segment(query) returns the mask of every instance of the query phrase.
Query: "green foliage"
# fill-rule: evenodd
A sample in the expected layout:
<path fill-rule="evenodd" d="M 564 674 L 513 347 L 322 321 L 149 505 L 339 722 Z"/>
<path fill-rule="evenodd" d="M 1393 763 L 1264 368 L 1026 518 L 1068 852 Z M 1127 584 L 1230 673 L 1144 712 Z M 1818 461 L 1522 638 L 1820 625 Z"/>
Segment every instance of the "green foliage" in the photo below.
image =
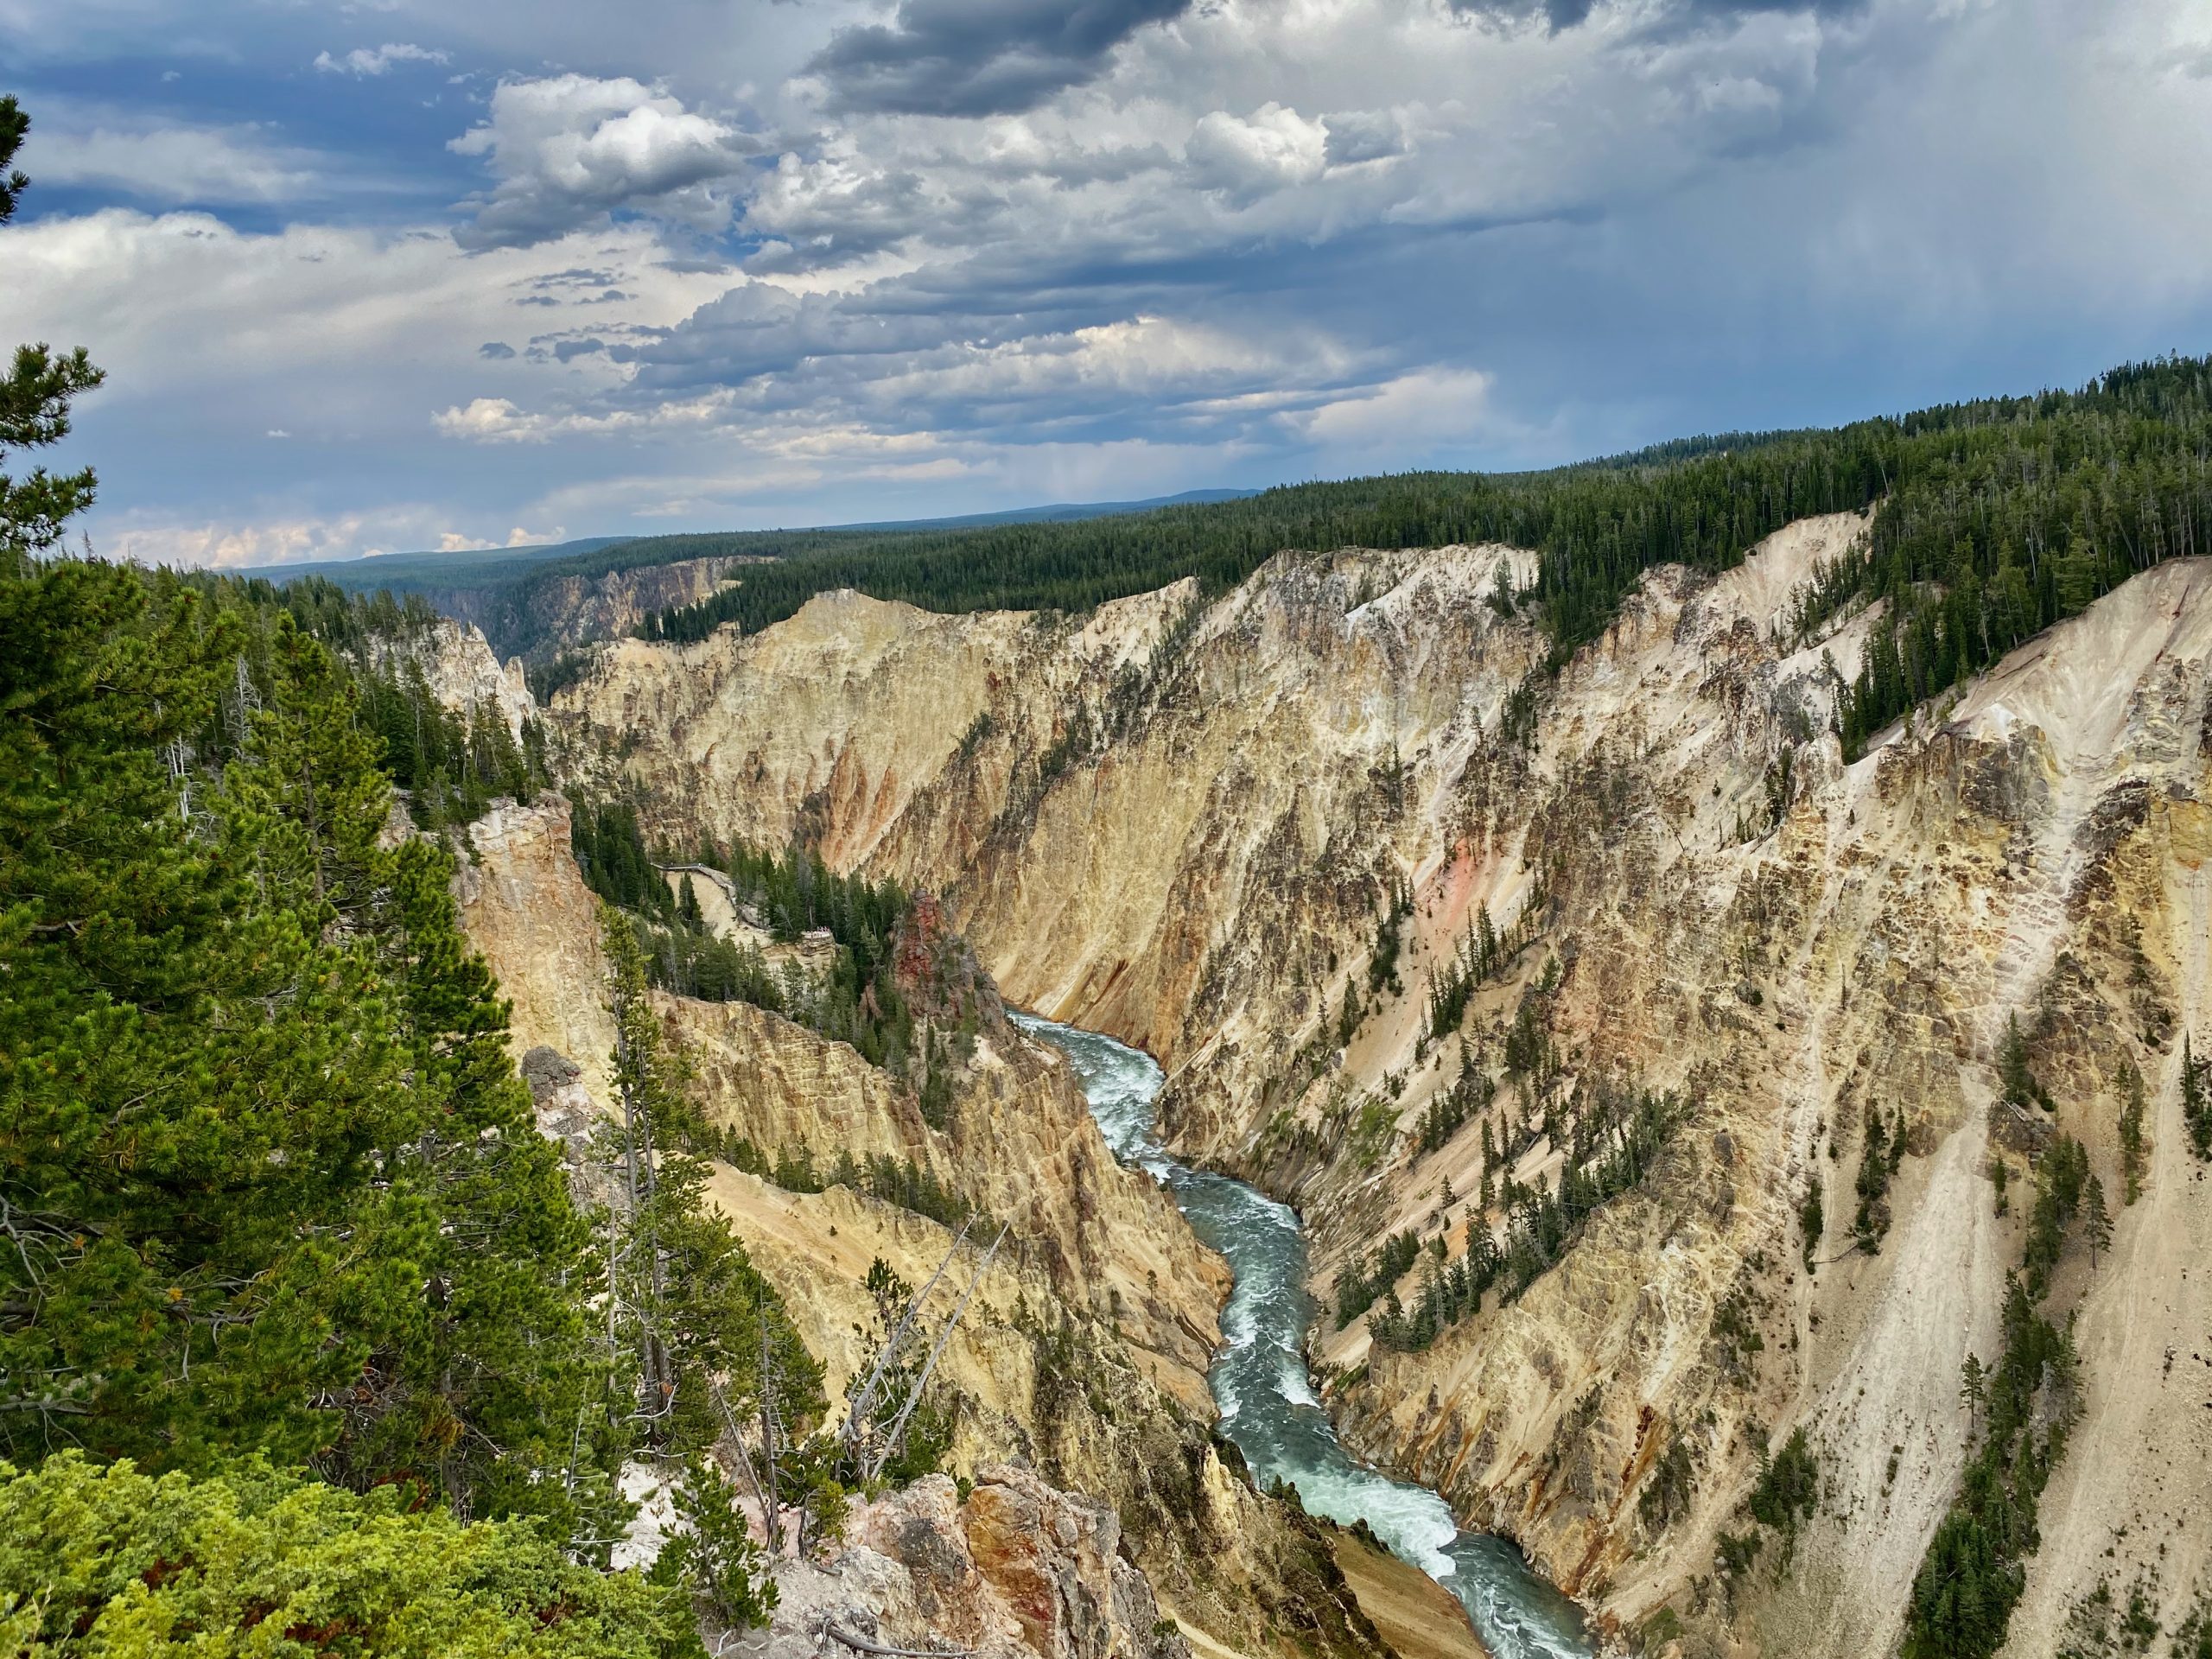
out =
<path fill-rule="evenodd" d="M 1366 979 L 1368 994 L 1372 996 L 1387 988 L 1392 995 L 1402 995 L 1403 988 L 1396 967 L 1402 947 L 1402 925 L 1413 909 L 1410 885 L 1400 880 L 1393 884 L 1386 912 L 1378 918 L 1375 940 L 1370 954 Z"/>
<path fill-rule="evenodd" d="M 2000 1045 L 1999 1065 L 2001 1098 L 2007 1103 L 2023 1109 L 2032 1104 L 2041 1104 L 2046 1110 L 2056 1109 L 2049 1095 L 2033 1076 L 2024 1037 L 2016 1014 L 2008 1014 L 2006 1033 Z"/>
<path fill-rule="evenodd" d="M 1751 1379 L 1754 1357 L 1765 1348 L 1757 1321 L 1754 1293 L 1748 1282 L 1740 1282 L 1716 1306 L 1709 1332 L 1723 1369 L 1732 1382 L 1746 1385 Z"/>
<path fill-rule="evenodd" d="M 626 1413 L 658 1449 L 677 1456 L 711 1444 L 725 1427 L 724 1409 L 742 1415 L 770 1391 L 785 1427 L 799 1431 L 824 1408 L 820 1368 L 801 1343 L 776 1291 L 753 1267 L 741 1244 L 703 1197 L 710 1171 L 700 1150 L 717 1144 L 661 1049 L 660 1025 L 645 995 L 645 965 L 632 929 L 612 906 L 602 906 L 601 933 L 608 966 L 608 1000 L 618 1033 L 612 1067 L 622 1120 L 607 1129 L 607 1160 L 616 1176 L 609 1274 L 609 1340 L 623 1346 L 609 1368 L 630 1383 Z"/>
<path fill-rule="evenodd" d="M 1486 906 L 1478 905 L 1476 918 L 1451 961 L 1432 975 L 1429 1001 L 1429 1030 L 1432 1037 L 1441 1039 L 1459 1027 L 1473 989 L 1503 972 L 1536 935 L 1545 902 L 1541 890 L 1531 893 L 1503 935 L 1493 925 Z"/>
<path fill-rule="evenodd" d="M 571 814 L 571 849 L 588 886 L 604 900 L 625 910 L 674 920 L 677 903 L 659 868 L 646 850 L 634 804 L 625 801 L 594 801 L 577 798 Z"/>
<path fill-rule="evenodd" d="M 1347 1264 L 1337 1287 L 1336 1328 L 1342 1331 L 1385 1294 L 1414 1264 L 1420 1253 L 1420 1240 L 1411 1230 L 1389 1236 L 1378 1246 L 1370 1263 L 1357 1260 Z"/>
<path fill-rule="evenodd" d="M 1747 1528 L 1740 1535 L 1721 1530 L 1716 1536 L 1716 1566 L 1723 1580 L 1732 1587 L 1751 1570 L 1763 1549 L 1765 1535 L 1755 1528 Z"/>
<path fill-rule="evenodd" d="M 2203 553 L 2202 527 L 2212 521 L 2212 363 L 2174 358 L 2115 368 L 2079 391 L 1974 403 L 1923 411 L 1895 423 L 1892 481 L 1864 553 L 1831 570 L 1815 613 L 1853 598 L 1887 600 L 1889 607 L 1839 715 L 1847 756 L 1907 709 L 1984 669 L 2008 651 L 2139 571 L 2167 559 Z"/>
<path fill-rule="evenodd" d="M 2174 1659 L 2212 1659 L 2212 1591 L 2206 1591 L 2200 1595 L 2196 1605 L 2175 1632 L 2171 1651 Z"/>
<path fill-rule="evenodd" d="M 848 1149 L 841 1149 L 834 1163 L 819 1164 L 808 1147 L 780 1151 L 772 1159 L 742 1136 L 725 1135 L 704 1143 L 713 1155 L 790 1192 L 810 1193 L 841 1185 L 954 1228 L 973 1219 L 980 1230 L 992 1230 L 989 1217 L 958 1192 L 944 1185 L 932 1171 L 912 1160 L 879 1153 L 860 1160 Z"/>
<path fill-rule="evenodd" d="M 1524 1187 L 1508 1175 L 1499 1200 L 1507 1216 L 1501 1245 L 1478 1215 L 1470 1225 L 1468 1249 L 1449 1266 L 1431 1266 L 1411 1308 L 1399 1307 L 1394 1294 L 1368 1322 L 1371 1338 L 1379 1345 L 1402 1350 L 1424 1350 L 1448 1325 L 1478 1312 L 1489 1288 L 1498 1285 L 1502 1300 L 1512 1300 L 1566 1254 L 1592 1215 L 1611 1199 L 1638 1185 L 1652 1166 L 1680 1115 L 1673 1098 L 1592 1088 L 1579 1095 L 1565 1148 L 1567 1160 L 1556 1188 Z M 1415 1259 L 1414 1251 L 1390 1277 L 1358 1282 L 1370 1303 Z M 1339 1288 L 1338 1328 L 1348 1323 L 1343 1294 Z M 1412 1234 L 1386 1241 L 1386 1252 Z M 1396 1258 L 1386 1253 L 1380 1266 L 1387 1270 Z"/>
<path fill-rule="evenodd" d="M 1778 1570 L 1787 1570 L 1799 1530 L 1815 1512 L 1818 1502 L 1819 1465 L 1802 1427 L 1793 1430 L 1779 1453 L 1762 1454 L 1761 1472 L 1745 1504 L 1749 1514 L 1775 1533 L 1783 1540 Z"/>
<path fill-rule="evenodd" d="M 1550 1040 L 1546 996 L 1539 987 L 1532 987 L 1522 995 L 1503 1046 L 1503 1059 L 1509 1076 L 1543 1078 L 1554 1070 L 1554 1056 Z"/>
<path fill-rule="evenodd" d="M 2086 1149 L 2072 1137 L 2058 1136 L 2037 1160 L 2035 1173 L 2036 1192 L 2023 1258 L 2024 1275 L 2029 1296 L 2039 1300 L 2049 1287 L 2050 1277 L 2063 1255 L 2068 1228 L 2080 1209 L 2089 1175 Z"/>
<path fill-rule="evenodd" d="M 426 683 L 416 651 L 440 620 L 420 596 L 397 597 L 385 590 L 358 596 L 321 577 L 306 577 L 280 588 L 267 580 L 190 572 L 175 578 L 216 605 L 239 607 L 264 616 L 288 613 L 302 631 L 325 643 L 345 664 L 357 698 L 355 719 L 379 743 L 380 765 L 405 796 L 413 822 L 429 830 L 461 826 L 480 817 L 495 796 L 528 799 L 549 784 L 541 733 L 532 725 L 519 744 L 496 707 L 487 702 L 464 715 L 446 709 Z"/>
<path fill-rule="evenodd" d="M 285 1659 L 657 1659 L 699 1651 L 683 1601 L 629 1573 L 604 1574 L 571 1563 L 527 1520 L 464 1524 L 409 1485 L 385 1485 L 360 1496 L 251 1463 L 195 1479 L 175 1471 L 156 1479 L 127 1460 L 100 1466 L 70 1450 L 26 1472 L 0 1463 L 0 1649 L 47 1656 L 151 1656 L 184 1651 Z"/>
<path fill-rule="evenodd" d="M 1980 1378 L 1986 1394 L 1986 1423 L 1951 1507 L 1932 1539 L 1913 1585 L 1906 1618 L 1903 1659 L 1986 1659 L 2003 1644 L 2012 1611 L 2025 1583 L 2021 1558 L 2037 1547 L 2036 1502 L 2063 1450 L 2074 1408 L 2075 1357 L 2069 1337 L 2037 1314 L 2025 1286 L 2009 1274 L 2003 1317 L 2003 1357 Z"/>
<path fill-rule="evenodd" d="M 1822 1185 L 1819 1174 L 1815 1173 L 1811 1178 L 1806 1194 L 1800 1203 L 1798 1215 L 1802 1236 L 1802 1252 L 1803 1265 L 1808 1273 L 1815 1270 L 1818 1249 L 1824 1232 L 1825 1220 Z"/>
<path fill-rule="evenodd" d="M 688 1467 L 674 1490 L 676 1512 L 684 1527 L 668 1540 L 654 1566 L 655 1580 L 689 1586 L 706 1616 L 724 1630 L 741 1630 L 766 1625 L 778 1602 L 778 1592 L 765 1553 L 750 1535 L 748 1516 L 740 1506 L 740 1492 L 711 1457 L 702 1456 Z"/>
<path fill-rule="evenodd" d="M 1471 1114 L 1485 1110 L 1495 1096 L 1495 1084 L 1479 1067 L 1468 1059 L 1464 1064 L 1451 1089 L 1430 1102 L 1417 1121 L 1415 1141 L 1422 1154 L 1437 1152 L 1451 1140 Z"/>
<path fill-rule="evenodd" d="M 2101 1578 L 2094 1588 L 2071 1605 L 2054 1659 L 2113 1659 L 2116 1656 L 2148 1654 L 2162 1629 L 2155 1612 L 2156 1581 L 2139 1576 L 2130 1587 L 2125 1606 L 2119 1605 L 2109 1580 Z M 2177 1643 L 2168 1650 L 2178 1659 L 2185 1659 L 2188 1649 Z"/>
<path fill-rule="evenodd" d="M 505 1010 L 454 916 L 449 855 L 423 840 L 379 845 L 391 791 L 345 667 L 286 613 L 252 607 L 238 588 L 63 559 L 0 576 L 0 1195 L 22 1246 L 1 1260 L 0 1447 L 20 1459 L 65 1440 L 157 1466 L 200 1465 L 257 1448 L 286 1463 L 311 1457 L 349 1483 L 415 1473 L 467 1514 L 568 1508 L 613 1453 L 571 1428 L 589 1391 L 587 1239 L 505 1052 Z M 582 1459 L 584 1480 L 546 1479 Z"/>
<path fill-rule="evenodd" d="M 48 448 L 68 435 L 71 405 L 75 397 L 98 387 L 105 378 L 81 348 L 58 353 L 41 344 L 17 346 L 5 375 L 0 375 L 0 462 L 12 451 Z M 22 479 L 0 471 L 0 571 L 12 572 L 29 556 L 54 547 L 62 538 L 68 520 L 92 505 L 97 482 L 91 468 L 60 476 L 37 466 Z M 13 96 L 0 97 L 0 226 L 10 222 L 29 180 L 11 164 L 29 130 L 29 119 Z"/>
<path fill-rule="evenodd" d="M 1688 1446 L 1680 1433 L 1671 1434 L 1664 1450 L 1656 1460 L 1638 1497 L 1638 1515 L 1645 1529 L 1655 1535 L 1662 1532 L 1676 1519 L 1688 1513 L 1694 1497 L 1693 1467 Z"/>
<path fill-rule="evenodd" d="M 1886 1125 L 1878 1110 L 1870 1104 L 1866 1112 L 1866 1126 L 1860 1162 L 1854 1185 L 1858 1203 L 1853 1230 L 1861 1250 L 1874 1255 L 1891 1221 L 1887 1198 L 1891 1179 L 1901 1162 L 1907 1133 L 1901 1108 L 1893 1123 Z"/>
<path fill-rule="evenodd" d="M 836 946 L 834 959 L 818 982 L 769 974 L 757 951 L 713 940 L 696 926 L 684 937 L 656 934 L 652 969 L 657 982 L 693 995 L 751 1001 L 795 1020 L 834 1039 L 849 1043 L 872 1063 L 902 1075 L 916 1046 L 916 1022 L 899 979 L 897 951 L 912 904 L 897 883 L 835 874 L 813 851 L 795 846 L 780 854 L 740 845 L 728 866 L 739 904 L 750 907 L 776 941 L 793 944 L 812 930 L 826 930 Z M 664 896 L 666 880 L 655 874 Z M 673 917 L 673 902 L 661 907 Z"/>
<path fill-rule="evenodd" d="M 2147 1166 L 2147 1151 L 2145 1133 L 2147 1098 L 2140 1071 L 2130 1061 L 2126 1064 L 2121 1076 L 2122 1103 L 2118 1122 L 2118 1132 L 2123 1180 L 2123 1205 L 2133 1205 L 2140 1197 L 2143 1175 Z"/>
<path fill-rule="evenodd" d="M 1502 543 L 1541 550 L 1544 557 L 1532 597 L 1560 655 L 1601 632 L 1622 593 L 1649 565 L 1677 560 L 1713 569 L 1737 563 L 1747 547 L 1796 517 L 1862 506 L 1881 494 L 1885 459 L 1898 447 L 1895 423 L 1879 422 L 1833 434 L 1729 435 L 1534 474 L 1421 473 L 1287 486 L 1242 499 L 1073 522 L 898 531 L 809 531 L 681 537 L 628 544 L 619 556 L 635 563 L 730 553 L 773 557 L 705 602 L 651 617 L 639 631 L 650 639 L 697 639 L 728 620 L 752 632 L 790 615 L 813 594 L 843 587 L 948 612 L 993 608 L 1079 610 L 1193 575 L 1209 593 L 1227 590 L 1280 550 Z"/>
<path fill-rule="evenodd" d="M 894 1486 L 904 1485 L 940 1469 L 951 1444 L 954 1420 L 939 1395 L 943 1385 L 931 1381 L 902 1425 L 899 1420 L 917 1387 L 924 1387 L 929 1342 L 926 1325 L 918 1332 L 911 1325 L 885 1367 L 869 1409 L 857 1427 L 860 1445 L 888 1443 L 879 1477 Z M 912 1302 L 914 1290 L 880 1258 L 874 1258 L 861 1283 L 874 1302 L 874 1316 L 861 1350 L 865 1359 L 847 1389 L 855 1394 L 883 1357 Z M 1057 1345 L 1058 1358 L 1071 1364 L 1074 1351 L 1065 1341 Z"/>
<path fill-rule="evenodd" d="M 2200 1059 L 2194 1056 L 2191 1037 L 2184 1033 L 2180 1070 L 2183 1119 L 2191 1150 L 2199 1161 L 2212 1161 L 2212 1058 Z"/>
<path fill-rule="evenodd" d="M 2093 1265 L 2097 1255 L 2111 1245 L 2112 1223 L 2101 1179 L 2093 1173 L 2088 1179 L 2082 1211 L 2084 1240 L 2090 1248 Z"/>

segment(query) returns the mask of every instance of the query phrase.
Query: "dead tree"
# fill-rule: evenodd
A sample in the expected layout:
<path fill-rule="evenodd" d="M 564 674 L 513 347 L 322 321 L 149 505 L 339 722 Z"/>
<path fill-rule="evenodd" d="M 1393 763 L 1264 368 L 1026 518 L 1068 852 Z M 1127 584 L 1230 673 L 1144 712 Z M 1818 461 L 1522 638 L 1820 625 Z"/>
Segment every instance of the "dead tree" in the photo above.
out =
<path fill-rule="evenodd" d="M 907 1426 L 963 1313 L 975 1293 L 1009 1230 L 1005 1224 L 979 1261 L 967 1288 L 953 1309 L 905 1402 L 866 1471 L 868 1481 L 880 1478 L 883 1465 L 902 1441 Z"/>
<path fill-rule="evenodd" d="M 879 1392 L 926 1299 L 950 1267 L 959 1247 L 967 1236 L 969 1224 L 964 1222 L 938 1268 L 919 1292 L 912 1298 L 895 1327 L 889 1332 L 882 1350 L 864 1383 L 854 1392 L 840 1435 L 842 1454 L 854 1469 L 862 1469 L 867 1462 L 860 1445 L 874 1411 Z"/>

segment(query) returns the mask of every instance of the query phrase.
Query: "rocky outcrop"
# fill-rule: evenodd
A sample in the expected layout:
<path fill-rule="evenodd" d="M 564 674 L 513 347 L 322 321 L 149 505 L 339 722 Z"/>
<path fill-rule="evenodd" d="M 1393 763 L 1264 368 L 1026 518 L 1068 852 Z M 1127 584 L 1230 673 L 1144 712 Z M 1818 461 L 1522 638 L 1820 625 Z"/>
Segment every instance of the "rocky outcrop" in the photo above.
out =
<path fill-rule="evenodd" d="M 963 1497 L 946 1476 L 931 1476 L 855 1513 L 832 1576 L 793 1567 L 779 1578 L 781 1608 L 772 1638 L 787 1626 L 800 1633 L 828 1628 L 890 1646 L 949 1643 L 996 1659 L 1188 1659 L 1190 1649 L 1172 1622 L 1163 1618 L 1147 1577 L 1123 1553 L 1121 1522 L 1112 1507 L 1052 1488 L 1030 1471 L 1003 1464 L 983 1466 Z M 853 1653 L 831 1634 L 830 1648 Z"/>
<path fill-rule="evenodd" d="M 1180 1148 L 1294 1197 L 1314 1231 L 1317 1288 L 1399 1230 L 1462 1255 L 1489 1133 L 1511 1132 L 1516 1181 L 1555 1183 L 1580 1090 L 1650 1090 L 1675 1103 L 1666 1149 L 1634 1189 L 1579 1223 L 1565 1257 L 1514 1303 L 1456 1321 L 1420 1352 L 1377 1351 L 1363 1320 L 1316 1332 L 1348 1440 L 1369 1455 L 1440 1486 L 1471 1524 L 1504 1530 L 1619 1630 L 1656 1611 L 1775 1653 L 1859 1655 L 1893 1644 L 1907 1585 L 1964 1465 L 1960 1364 L 1991 1357 L 2005 1268 L 2018 1258 L 2024 1205 L 1997 1214 L 1988 1163 L 2056 1130 L 2082 1139 L 2108 1194 L 2118 1192 L 2118 1078 L 2133 1064 L 2150 1084 L 2150 1169 L 2101 1264 L 2068 1255 L 2053 1306 L 2076 1308 L 2088 1409 L 2045 1504 L 2015 1647 L 2033 1653 L 2101 1577 L 2149 1573 L 2168 1629 L 2212 1578 L 2212 1513 L 2183 1496 L 2212 1489 L 2212 1420 L 2164 1352 L 2191 1353 L 2212 1323 L 2212 1205 L 2178 1122 L 2180 1035 L 2206 1033 L 2207 660 L 2212 658 L 2212 568 L 2177 563 L 2144 575 L 1847 763 L 1827 727 L 1837 676 L 1853 673 L 1874 613 L 1793 636 L 1792 596 L 1865 528 L 1850 516 L 1792 525 L 1724 577 L 1654 570 L 1609 632 L 1529 700 L 1519 693 L 1545 646 L 1526 620 L 1491 606 L 1501 549 L 1286 556 L 1198 609 L 1187 590 L 1121 602 L 1082 626 L 1006 614 L 948 618 L 834 594 L 757 637 L 615 650 L 551 715 L 644 790 L 671 841 L 789 839 L 942 894 L 1011 1001 L 1145 1044 L 1171 1067 L 1166 1121 Z M 1783 1580 L 1763 1573 L 1724 1599 L 1712 1569 L 1769 1437 L 1801 1426 L 1821 1462 L 1821 1506 Z M 1471 995 L 1459 1039 L 1433 1039 L 1427 997 L 1481 912 L 1501 931 L 1536 901 L 1528 946 Z M 1994 1046 L 2017 1016 L 2056 1109 L 2025 1128 L 1993 1104 Z M 1904 1115 L 1908 1147 L 1862 1249 L 1852 1190 L 1871 1114 Z M 1497 1091 L 1440 1140 L 1416 1130 L 1470 1065 Z M 1506 1063 L 1515 1025 L 1542 1035 L 1541 1080 Z M 1662 1463 L 1683 1473 L 1679 1502 L 1644 1503 Z M 1817 1181 L 1827 1224 L 1808 1249 L 1800 1219 Z"/>
<path fill-rule="evenodd" d="M 606 1002 L 597 901 L 582 880 L 570 848 L 570 809 L 565 798 L 549 792 L 528 805 L 501 800 L 467 830 L 467 855 L 457 863 L 454 896 L 469 939 L 493 969 L 511 1004 L 510 1027 L 518 1055 L 543 1046 L 574 1065 L 589 1096 L 604 1103 L 615 1035 Z"/>
<path fill-rule="evenodd" d="M 365 648 L 373 665 L 388 672 L 419 671 L 433 696 L 446 709 L 467 718 L 481 708 L 493 710 L 518 743 L 522 740 L 524 723 L 536 715 L 536 705 L 518 659 L 501 664 L 479 627 L 442 616 L 426 630 L 391 636 L 370 635 Z"/>
<path fill-rule="evenodd" d="M 879 1157 L 918 1166 L 975 1205 L 992 1225 L 1007 1224 L 1013 1258 L 1037 1265 L 1060 1298 L 1111 1324 L 1156 1363 L 1155 1371 L 1194 1413 L 1211 1411 L 1203 1376 L 1218 1334 L 1215 1314 L 1229 1287 L 1225 1268 L 1196 1242 L 1163 1189 L 1113 1160 L 1065 1065 L 997 1019 L 963 1069 L 944 1128 L 925 1122 L 913 1094 L 851 1049 L 747 1003 L 713 1003 L 655 994 L 672 1046 L 686 1058 L 698 1099 L 714 1123 L 746 1137 L 771 1156 L 804 1151 L 825 1174 L 844 1154 L 863 1163 Z"/>

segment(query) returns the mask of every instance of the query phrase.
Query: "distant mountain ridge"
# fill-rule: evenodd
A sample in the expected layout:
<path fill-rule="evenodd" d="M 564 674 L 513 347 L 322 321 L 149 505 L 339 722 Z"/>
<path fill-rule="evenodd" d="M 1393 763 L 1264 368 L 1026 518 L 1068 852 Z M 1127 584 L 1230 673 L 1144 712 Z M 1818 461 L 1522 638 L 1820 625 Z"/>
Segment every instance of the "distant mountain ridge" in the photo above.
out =
<path fill-rule="evenodd" d="M 547 543 L 446 552 L 435 551 L 361 555 L 336 560 L 301 562 L 264 567 L 248 573 L 281 583 L 312 575 L 322 576 L 350 590 L 367 591 L 384 587 L 409 591 L 445 586 L 474 586 L 521 574 L 523 569 L 563 558 L 587 556 L 620 545 L 662 540 L 657 537 L 602 536 Z M 1261 493 L 1251 489 L 1199 489 L 1142 499 L 1087 503 L 1059 503 L 995 512 L 908 519 L 860 522 L 813 527 L 802 533 L 877 532 L 964 529 L 1031 523 L 1062 523 L 1179 506 L 1208 505 L 1246 499 Z"/>

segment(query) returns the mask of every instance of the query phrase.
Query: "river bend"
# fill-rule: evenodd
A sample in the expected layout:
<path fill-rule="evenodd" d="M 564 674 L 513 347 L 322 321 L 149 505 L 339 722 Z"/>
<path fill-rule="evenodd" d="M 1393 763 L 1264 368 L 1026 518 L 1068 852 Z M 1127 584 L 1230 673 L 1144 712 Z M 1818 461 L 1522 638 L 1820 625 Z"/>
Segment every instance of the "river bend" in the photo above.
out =
<path fill-rule="evenodd" d="M 1154 1135 L 1155 1109 L 1164 1077 L 1149 1055 L 1096 1033 L 1015 1013 L 1020 1028 L 1065 1051 L 1075 1066 L 1094 1116 L 1115 1154 L 1164 1184 L 1200 1238 L 1228 1260 L 1235 1286 L 1221 1319 L 1224 1342 L 1208 1373 L 1224 1435 L 1236 1446 L 1258 1480 L 1294 1482 L 1307 1510 L 1346 1524 L 1361 1519 L 1401 1557 L 1430 1573 L 1463 1603 L 1484 1645 L 1498 1659 L 1584 1659 L 1594 1652 L 1576 1606 L 1531 1569 L 1509 1540 L 1459 1531 L 1446 1502 L 1434 1491 L 1389 1478 L 1352 1459 L 1341 1446 L 1313 1387 L 1302 1346 L 1314 1309 L 1304 1288 L 1306 1248 L 1295 1213 L 1243 1182 L 1182 1165 L 1167 1154 Z"/>

